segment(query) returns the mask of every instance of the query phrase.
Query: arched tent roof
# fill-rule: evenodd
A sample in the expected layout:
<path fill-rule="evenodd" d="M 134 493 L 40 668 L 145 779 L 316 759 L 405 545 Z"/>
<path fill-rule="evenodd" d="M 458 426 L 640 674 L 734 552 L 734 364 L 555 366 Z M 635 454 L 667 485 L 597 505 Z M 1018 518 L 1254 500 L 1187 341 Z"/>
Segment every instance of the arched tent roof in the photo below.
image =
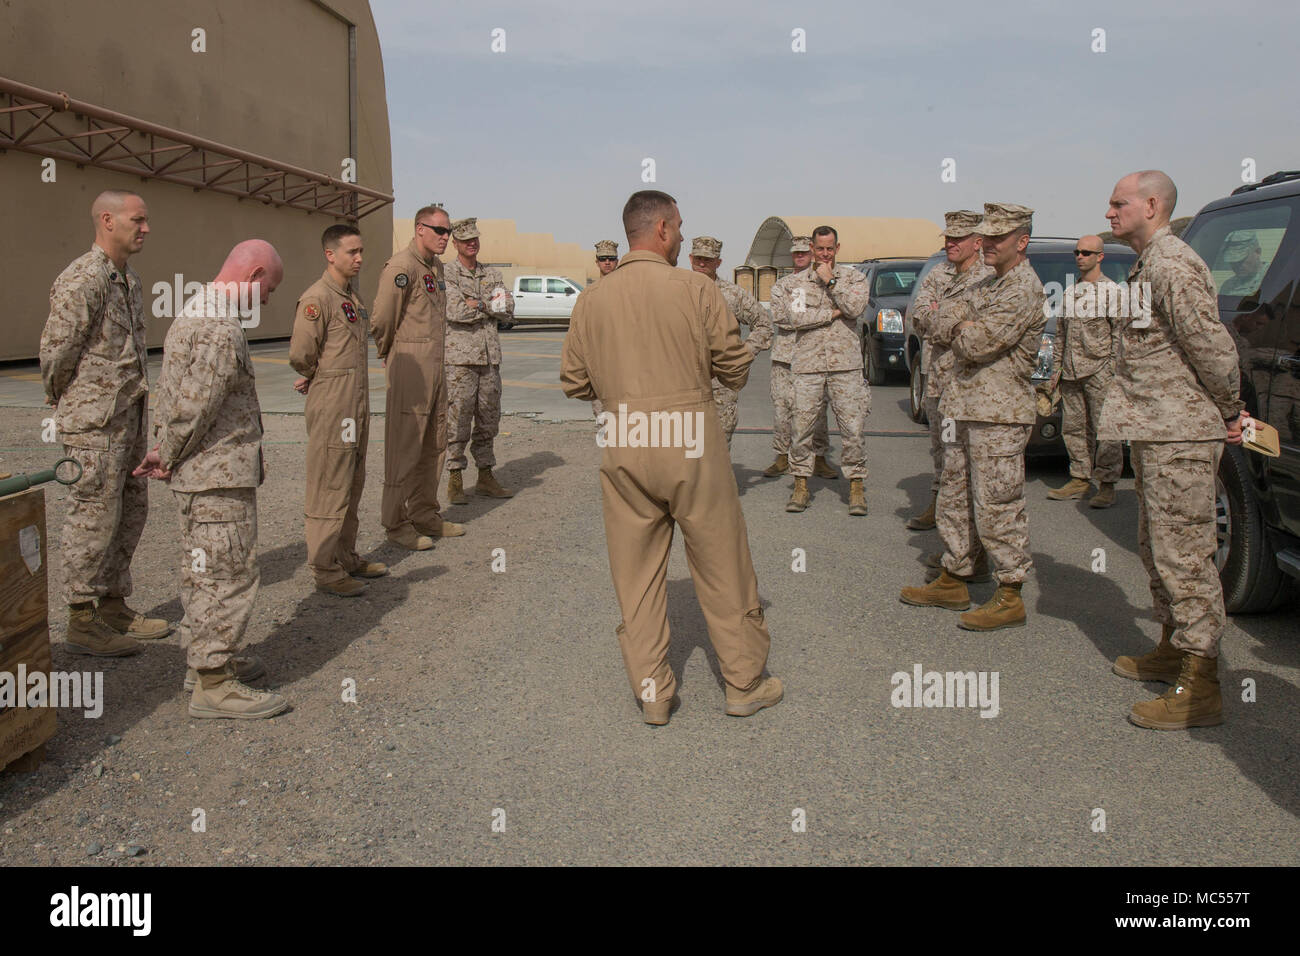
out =
<path fill-rule="evenodd" d="M 841 247 L 838 260 L 844 262 L 857 262 L 872 258 L 891 256 L 927 256 L 942 247 L 942 229 L 928 220 L 866 217 L 843 218 L 798 216 L 774 216 L 766 219 L 757 230 L 744 265 L 759 267 L 767 266 L 788 267 L 793 265 L 789 248 L 794 235 L 810 235 L 818 225 L 830 225 L 837 230 Z"/>

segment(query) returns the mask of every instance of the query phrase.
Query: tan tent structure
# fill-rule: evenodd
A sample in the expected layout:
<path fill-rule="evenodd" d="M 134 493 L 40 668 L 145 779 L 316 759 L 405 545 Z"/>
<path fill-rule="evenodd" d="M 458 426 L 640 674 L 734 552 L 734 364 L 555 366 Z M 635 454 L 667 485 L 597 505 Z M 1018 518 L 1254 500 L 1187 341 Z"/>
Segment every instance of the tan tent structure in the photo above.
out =
<path fill-rule="evenodd" d="M 322 274 L 320 235 L 331 224 L 353 220 L 361 228 L 367 253 L 360 282 L 363 298 L 372 298 L 392 240 L 392 170 L 388 112 L 379 39 L 367 0 L 173 0 L 167 3 L 51 3 L 46 0 L 6 0 L 0 29 L 0 195 L 5 196 L 7 229 L 0 231 L 0 262 L 4 262 L 8 308 L 0 361 L 36 357 L 53 281 L 67 264 L 90 249 L 94 237 L 89 205 L 102 189 L 123 189 L 141 193 L 149 207 L 151 234 L 131 263 L 144 284 L 149 347 L 160 347 L 171 322 L 168 307 L 186 284 L 213 278 L 233 243 L 253 236 L 273 242 L 286 262 L 285 282 L 248 333 L 251 338 L 285 337 L 291 329 L 296 296 Z"/>

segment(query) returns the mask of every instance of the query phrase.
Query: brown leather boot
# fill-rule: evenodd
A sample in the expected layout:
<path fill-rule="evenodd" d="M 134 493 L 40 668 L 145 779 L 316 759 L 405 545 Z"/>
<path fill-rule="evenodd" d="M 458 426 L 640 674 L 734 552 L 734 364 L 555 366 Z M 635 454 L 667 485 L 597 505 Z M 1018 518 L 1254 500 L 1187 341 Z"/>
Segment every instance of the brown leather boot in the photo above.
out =
<path fill-rule="evenodd" d="M 920 514 L 912 517 L 906 524 L 906 528 L 910 530 L 928 530 L 936 528 L 936 518 L 935 513 L 937 502 L 937 492 L 932 492 L 927 509 Z"/>
<path fill-rule="evenodd" d="M 1176 682 L 1181 671 L 1181 664 L 1184 652 L 1174 647 L 1170 640 L 1173 630 L 1172 626 L 1164 624 L 1160 642 L 1154 650 L 1140 656 L 1121 656 L 1116 659 L 1112 668 L 1113 673 L 1131 680 L 1146 681 L 1155 681 L 1171 684 Z"/>
<path fill-rule="evenodd" d="M 1004 628 L 1024 626 L 1026 622 L 1026 614 L 1021 595 L 1021 583 L 1000 584 L 991 599 L 979 608 L 961 615 L 959 625 L 962 629 L 976 631 L 990 631 Z"/>
<path fill-rule="evenodd" d="M 864 516 L 868 514 L 868 508 L 865 497 L 864 479 L 851 479 L 848 514 L 852 516 Z"/>
<path fill-rule="evenodd" d="M 840 477 L 839 473 L 828 463 L 825 456 L 815 456 L 813 472 L 814 476 L 825 479 L 835 480 Z"/>
<path fill-rule="evenodd" d="M 140 653 L 143 647 L 137 640 L 114 629 L 101 616 L 92 604 L 70 606 L 69 621 L 65 638 L 67 649 L 73 653 L 92 656 L 109 657 L 129 656 Z"/>
<path fill-rule="evenodd" d="M 1116 499 L 1115 484 L 1112 482 L 1101 484 L 1099 490 L 1089 501 L 1089 506 L 1093 508 L 1106 508 L 1112 506 Z"/>
<path fill-rule="evenodd" d="M 462 471 L 459 469 L 449 471 L 447 490 L 449 502 L 454 505 L 462 505 L 467 504 L 468 500 L 464 493 L 462 479 Z"/>
<path fill-rule="evenodd" d="M 672 713 L 681 705 L 678 695 L 674 694 L 668 701 L 642 702 L 643 722 L 650 725 L 660 726 L 668 724 Z"/>
<path fill-rule="evenodd" d="M 762 474 L 766 477 L 776 477 L 788 473 L 788 455 L 784 454 L 778 454 L 774 461 Z"/>
<path fill-rule="evenodd" d="M 514 493 L 501 486 L 492 474 L 492 468 L 479 468 L 477 483 L 474 490 L 477 495 L 481 496 L 499 498 L 512 498 Z"/>
<path fill-rule="evenodd" d="M 315 586 L 317 590 L 340 597 L 358 597 L 366 591 L 367 586 L 364 582 L 350 576 L 338 581 L 325 583 L 317 582 Z"/>
<path fill-rule="evenodd" d="M 260 719 L 276 716 L 289 708 L 288 701 L 280 695 L 247 687 L 237 679 L 231 668 L 227 666 L 217 669 L 196 671 L 197 682 L 194 687 L 188 709 L 189 717 L 200 718 Z"/>
<path fill-rule="evenodd" d="M 786 508 L 786 512 L 803 512 L 809 505 L 811 501 L 807 486 L 807 478 L 797 476 L 794 480 L 794 487 Z"/>
<path fill-rule="evenodd" d="M 1178 679 L 1165 693 L 1156 699 L 1135 704 L 1129 716 L 1130 722 L 1145 728 L 1163 730 L 1177 730 L 1223 724 L 1222 703 L 1217 672 L 1217 658 L 1207 658 L 1189 652 L 1184 654 Z"/>
<path fill-rule="evenodd" d="M 905 604 L 924 607 L 940 607 L 951 610 L 961 611 L 969 608 L 971 603 L 968 589 L 965 582 L 950 575 L 946 570 L 942 570 L 936 579 L 923 587 L 906 587 L 900 593 L 900 600 Z"/>
<path fill-rule="evenodd" d="M 418 551 L 428 550 L 434 547 L 434 542 L 431 537 L 420 533 L 410 524 L 405 524 L 386 533 L 386 540 L 390 543 L 405 550 Z M 453 476 L 460 473 L 452 472 Z"/>
<path fill-rule="evenodd" d="M 173 630 L 165 619 L 148 618 L 128 607 L 123 597 L 106 596 L 100 599 L 98 606 L 99 615 L 106 624 L 118 632 L 139 640 L 156 640 L 168 636 Z"/>
<path fill-rule="evenodd" d="M 752 715 L 761 709 L 774 706 L 783 699 L 783 685 L 778 677 L 768 676 L 762 680 L 756 688 L 747 692 L 740 691 L 730 685 L 726 685 L 726 700 L 725 711 L 726 715 L 745 717 Z"/>
<path fill-rule="evenodd" d="M 1060 500 L 1079 499 L 1090 490 L 1091 484 L 1088 480 L 1072 477 L 1065 485 L 1049 491 L 1047 497 L 1053 500 Z"/>

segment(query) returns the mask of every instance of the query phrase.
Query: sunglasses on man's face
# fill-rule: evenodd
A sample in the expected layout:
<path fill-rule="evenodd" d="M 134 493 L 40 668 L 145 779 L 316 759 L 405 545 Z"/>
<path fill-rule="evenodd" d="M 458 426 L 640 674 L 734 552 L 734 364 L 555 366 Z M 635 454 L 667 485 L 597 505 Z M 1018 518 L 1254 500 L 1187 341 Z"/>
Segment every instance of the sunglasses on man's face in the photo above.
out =
<path fill-rule="evenodd" d="M 604 262 L 610 262 L 617 261 L 617 256 L 597 256 L 597 261 Z"/>
<path fill-rule="evenodd" d="M 416 227 L 424 227 L 432 229 L 436 235 L 441 236 L 447 235 L 451 232 L 451 228 L 438 226 L 428 223 L 418 223 Z"/>
<path fill-rule="evenodd" d="M 1100 251 L 1086 250 L 1077 248 L 1073 251 L 1075 256 L 1088 256 L 1100 254 Z"/>

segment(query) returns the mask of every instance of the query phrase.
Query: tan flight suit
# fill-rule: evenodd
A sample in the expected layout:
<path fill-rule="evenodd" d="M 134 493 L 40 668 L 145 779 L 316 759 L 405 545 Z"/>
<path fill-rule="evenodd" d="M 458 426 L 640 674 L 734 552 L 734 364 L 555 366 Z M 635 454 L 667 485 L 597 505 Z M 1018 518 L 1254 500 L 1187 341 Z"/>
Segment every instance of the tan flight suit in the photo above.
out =
<path fill-rule="evenodd" d="M 1196 252 L 1165 226 L 1154 232 L 1129 274 L 1130 293 L 1149 284 L 1150 318 L 1133 314 L 1121 319 L 1113 373 L 1097 428 L 1099 440 L 1129 440 L 1139 503 L 1138 540 L 1140 556 L 1147 571 L 1156 619 L 1174 630 L 1169 640 L 1176 649 L 1215 659 L 1226 622 L 1221 582 L 1213 559 L 1216 549 L 1216 476 L 1224 448 L 1226 425 L 1241 413 L 1239 360 L 1236 346 L 1218 314 L 1216 293 L 1211 272 Z"/>
<path fill-rule="evenodd" d="M 130 474 L 146 454 L 148 387 L 142 285 L 133 269 L 120 270 L 98 245 L 69 265 L 55 281 L 50 294 L 50 313 L 40 343 L 40 361 L 47 400 L 56 405 L 55 422 L 66 455 L 79 461 L 83 476 L 71 486 L 62 536 L 65 586 L 68 604 L 80 604 L 106 597 L 126 597 L 132 593 L 130 564 L 147 520 L 147 479 Z"/>
<path fill-rule="evenodd" d="M 358 294 L 337 284 L 328 271 L 299 298 L 290 345 L 290 365 L 309 381 L 305 410 L 308 441 L 306 460 L 306 537 L 309 565 L 318 584 L 340 583 L 362 563 L 356 551 L 359 502 L 364 488 L 369 419 L 367 351 L 368 317 Z"/>
<path fill-rule="evenodd" d="M 253 367 L 237 310 L 223 292 L 208 284 L 201 298 L 192 299 L 167 332 L 154 416 L 153 437 L 164 469 L 173 471 L 169 483 L 178 503 L 182 556 L 181 602 L 185 613 L 178 632 L 191 669 L 221 669 L 238 650 L 252 613 L 260 579 L 256 556 L 257 526 L 256 490 L 264 478 L 261 449 L 262 428 Z"/>
<path fill-rule="evenodd" d="M 674 526 L 680 523 L 696 592 L 726 684 L 746 692 L 760 684 L 770 645 L 730 458 L 712 394 L 711 378 L 737 390 L 744 386 L 753 356 L 741 341 L 739 327 L 715 283 L 705 275 L 672 267 L 656 253 L 636 249 L 624 256 L 616 270 L 578 299 L 564 343 L 561 380 L 566 396 L 582 400 L 602 399 L 607 414 L 618 418 L 624 405 L 628 417 L 605 431 L 611 439 L 633 422 L 632 413 L 679 413 L 683 422 L 699 423 L 697 457 L 688 457 L 686 447 L 604 447 L 600 472 L 607 544 L 613 581 L 623 619 L 617 631 L 632 691 L 641 699 L 670 700 L 677 683 L 668 661 L 667 572 Z"/>
<path fill-rule="evenodd" d="M 436 258 L 422 259 L 413 240 L 407 248 L 395 254 L 384 267 L 373 306 L 371 324 L 379 357 L 384 360 L 388 385 L 385 422 L 385 477 L 381 513 L 382 523 L 390 534 L 412 524 L 426 531 L 440 532 L 442 524 L 437 492 L 447 444 L 447 395 L 444 372 L 445 322 L 445 295 L 441 261 Z"/>

